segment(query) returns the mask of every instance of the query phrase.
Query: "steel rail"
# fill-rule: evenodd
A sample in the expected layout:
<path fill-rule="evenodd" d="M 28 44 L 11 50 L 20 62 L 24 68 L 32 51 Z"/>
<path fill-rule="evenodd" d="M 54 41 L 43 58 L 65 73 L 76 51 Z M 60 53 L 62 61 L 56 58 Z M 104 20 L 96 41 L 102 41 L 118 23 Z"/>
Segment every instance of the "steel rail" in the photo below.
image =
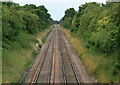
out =
<path fill-rule="evenodd" d="M 52 85 L 54 85 L 55 81 L 56 69 L 56 55 L 57 57 L 56 50 L 56 41 L 57 37 L 55 36 L 57 36 L 57 32 L 56 28 L 54 28 L 55 32 L 54 44 L 53 48 L 54 46 L 54 50 L 53 61 L 53 74 Z"/>
<path fill-rule="evenodd" d="M 48 81 L 49 85 L 50 85 L 51 81 L 51 74 L 52 76 L 51 72 L 52 73 L 53 61 L 54 48 L 54 43 L 55 39 L 53 39 L 53 44 L 52 48 L 53 46 L 52 51 L 52 56 L 50 66 L 49 74 Z M 53 28 L 53 30 L 54 30 L 54 29 Z"/>
<path fill-rule="evenodd" d="M 53 30 L 53 33 L 50 42 L 48 43 L 49 45 L 47 49 L 46 54 L 45 54 L 42 64 L 41 64 L 41 68 L 40 71 L 38 71 L 39 72 L 38 77 L 36 77 L 37 79 L 36 82 L 38 81 L 38 80 L 40 73 L 42 71 L 42 67 L 44 63 L 44 61 L 46 57 L 47 52 L 50 45 L 50 43 L 54 39 L 52 38 L 54 36 L 54 30 Z M 48 83 L 51 83 L 49 82 L 49 77 L 48 77 Z M 49 76 L 49 75 L 48 75 Z"/>
<path fill-rule="evenodd" d="M 58 30 L 59 32 L 58 31 L 59 36 L 59 40 L 60 52 L 61 58 L 62 70 L 64 82 L 65 85 L 67 85 L 67 79 L 65 69 L 64 61 L 62 53 L 61 54 L 62 50 L 61 52 L 62 48 L 61 49 L 62 45 L 60 42 L 60 38 L 61 40 L 60 36 L 61 32 L 60 34 L 60 30 Z"/>
<path fill-rule="evenodd" d="M 47 48 L 43 51 L 42 56 L 40 59 L 40 60 L 36 68 L 30 81 L 29 85 L 32 85 L 36 83 L 38 79 L 38 77 L 40 73 L 42 66 L 44 62 L 45 57 L 47 53 L 48 47 L 49 49 L 49 42 L 50 43 L 52 39 L 53 33 L 50 35 L 50 38 L 47 44 L 46 42 L 47 45 Z M 42 61 L 42 64 L 40 66 L 41 61 Z M 43 59 L 43 62 L 42 60 Z"/>
<path fill-rule="evenodd" d="M 74 64 L 71 60 L 69 52 L 67 48 L 67 46 L 63 39 L 63 36 L 61 36 L 61 41 L 63 41 L 64 46 L 68 56 L 72 69 L 75 75 L 76 81 L 77 79 L 77 84 L 79 85 L 81 82 L 80 75 L 78 75 L 78 72 Z M 63 35 L 62 31 L 60 30 L 61 35 Z"/>

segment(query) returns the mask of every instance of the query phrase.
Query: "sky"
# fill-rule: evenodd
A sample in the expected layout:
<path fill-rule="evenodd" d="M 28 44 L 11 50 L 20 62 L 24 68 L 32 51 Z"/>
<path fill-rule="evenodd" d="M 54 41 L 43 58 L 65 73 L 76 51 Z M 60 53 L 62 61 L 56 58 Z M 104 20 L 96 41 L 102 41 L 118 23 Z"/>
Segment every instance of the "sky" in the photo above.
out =
<path fill-rule="evenodd" d="M 105 0 L 13 0 L 13 2 L 19 3 L 21 5 L 30 4 L 34 4 L 38 6 L 40 5 L 44 5 L 48 10 L 48 14 L 49 12 L 51 14 L 51 18 L 54 20 L 60 20 L 64 15 L 65 10 L 67 10 L 69 8 L 75 8 L 73 9 L 78 10 L 80 5 L 85 3 L 88 2 L 93 2 L 104 3 L 107 1 Z"/>

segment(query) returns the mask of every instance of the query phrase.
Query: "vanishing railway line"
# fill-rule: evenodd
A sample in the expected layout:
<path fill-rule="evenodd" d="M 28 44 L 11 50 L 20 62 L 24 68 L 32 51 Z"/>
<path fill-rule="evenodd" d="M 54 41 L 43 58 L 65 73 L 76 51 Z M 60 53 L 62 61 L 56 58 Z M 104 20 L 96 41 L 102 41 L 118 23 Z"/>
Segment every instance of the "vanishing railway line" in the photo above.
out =
<path fill-rule="evenodd" d="M 68 43 L 67 43 L 64 35 L 59 26 L 60 25 L 54 25 L 52 31 L 47 38 L 45 43 L 42 47 L 38 55 L 38 56 L 34 62 L 33 66 L 30 69 L 27 73 L 24 79 L 24 82 L 22 83 L 29 83 L 29 85 L 31 85 L 41 83 L 53 84 L 54 85 L 56 83 L 61 83 L 66 84 L 66 85 L 70 83 L 74 83 L 78 85 L 81 83 L 91 82 L 91 79 L 87 77 L 86 77 L 87 74 L 84 74 L 85 76 L 80 75 L 82 71 L 81 72 L 80 66 L 81 66 L 78 59 L 76 59 L 76 56 L 73 56 L 74 54 L 69 47 Z M 85 77 L 86 79 L 88 81 L 85 81 Z M 84 77 L 82 79 L 82 76 Z"/>
<path fill-rule="evenodd" d="M 44 50 L 41 58 L 40 59 L 35 71 L 33 74 L 33 75 L 29 83 L 31 84 L 36 83 L 37 83 L 39 76 L 43 66 L 43 62 L 44 63 L 47 52 L 50 45 L 50 42 L 54 39 L 52 38 L 53 34 L 50 34 L 48 37 L 46 44 L 46 46 L 45 50 Z"/>

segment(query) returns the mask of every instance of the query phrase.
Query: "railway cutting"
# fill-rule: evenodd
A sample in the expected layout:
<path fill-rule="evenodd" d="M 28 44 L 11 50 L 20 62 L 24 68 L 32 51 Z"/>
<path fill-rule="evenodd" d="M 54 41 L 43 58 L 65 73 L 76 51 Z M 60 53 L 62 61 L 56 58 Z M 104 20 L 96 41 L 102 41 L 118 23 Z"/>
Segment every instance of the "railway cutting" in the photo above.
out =
<path fill-rule="evenodd" d="M 40 49 L 37 57 L 30 69 L 29 69 L 24 77 L 23 81 L 22 81 L 21 85 L 24 84 L 28 83 L 30 85 L 43 84 L 51 84 L 53 85 L 58 83 L 61 84 L 75 84 L 80 85 L 82 83 L 94 83 L 93 79 L 87 73 L 84 66 L 74 50 L 73 50 L 71 45 L 70 44 L 67 40 L 59 25 L 60 24 L 56 24 L 52 26 L 52 30 L 48 37 L 47 37 L 46 41 L 43 45 L 41 49 Z"/>

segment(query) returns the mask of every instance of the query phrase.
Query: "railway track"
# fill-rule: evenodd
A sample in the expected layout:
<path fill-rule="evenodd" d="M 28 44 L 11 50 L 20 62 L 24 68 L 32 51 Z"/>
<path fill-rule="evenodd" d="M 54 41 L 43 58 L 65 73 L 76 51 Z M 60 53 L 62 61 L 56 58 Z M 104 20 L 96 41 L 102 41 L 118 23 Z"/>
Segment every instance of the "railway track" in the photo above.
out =
<path fill-rule="evenodd" d="M 29 85 L 34 84 L 36 83 L 39 77 L 40 73 L 42 69 L 43 64 L 47 53 L 47 51 L 49 47 L 50 43 L 52 39 L 53 34 L 49 34 L 51 35 L 49 36 L 46 44 L 46 48 L 43 52 L 38 64 L 35 70 L 29 83 Z"/>
<path fill-rule="evenodd" d="M 50 78 L 51 74 L 52 67 L 53 55 L 53 51 L 54 47 L 53 49 L 54 42 L 54 38 L 52 38 L 51 42 L 49 43 L 49 47 L 43 62 L 42 63 L 41 71 L 40 72 L 38 76 L 37 82 L 35 83 L 50 83 L 51 76 Z M 54 36 L 54 30 L 53 32 L 53 36 Z"/>
<path fill-rule="evenodd" d="M 53 84 L 59 83 L 67 85 L 71 83 L 77 84 L 78 85 L 82 83 L 83 83 L 82 76 L 81 78 L 80 72 L 76 64 L 73 60 L 72 55 L 70 50 L 69 52 L 69 49 L 65 40 L 65 38 L 63 32 L 61 31 L 59 26 L 57 25 L 55 25 L 52 30 L 52 31 L 46 40 L 46 41 L 42 49 L 40 51 L 40 55 L 39 53 L 38 57 L 31 68 L 31 70 L 27 73 L 29 74 L 25 76 L 27 76 L 25 80 L 23 81 L 28 81 L 23 83 L 29 83 L 29 85 L 35 85 L 41 83 L 46 83 L 50 85 L 50 84 L 55 85 Z"/>
<path fill-rule="evenodd" d="M 70 57 L 72 56 L 70 55 L 68 50 L 67 47 L 66 47 L 67 45 L 66 45 L 65 41 L 63 40 L 63 36 L 64 35 L 60 29 L 59 32 L 60 34 L 59 34 L 60 39 L 59 39 L 61 42 L 60 43 L 61 45 L 60 45 L 61 50 L 60 51 L 61 51 L 61 56 L 62 56 L 63 74 L 64 75 L 65 84 L 68 84 L 68 83 L 75 83 L 79 85 L 81 83 L 82 80 L 81 79 L 79 74 L 75 65 L 72 61 Z M 66 61 L 69 61 L 67 62 L 69 64 L 69 67 L 71 67 L 71 69 L 69 68 L 67 70 L 71 70 L 74 74 L 72 75 L 72 80 L 71 80 L 67 78 L 67 75 L 66 74 L 67 72 L 65 71 L 65 63 Z M 61 51 L 63 49 L 65 50 L 65 53 Z M 63 55 L 66 53 L 66 56 Z M 65 59 L 65 57 L 68 57 Z M 66 59 L 68 59 L 66 60 Z M 67 67 L 66 67 L 67 68 Z M 69 77 L 69 76 L 68 76 Z M 75 77 L 75 78 L 74 78 Z"/>

